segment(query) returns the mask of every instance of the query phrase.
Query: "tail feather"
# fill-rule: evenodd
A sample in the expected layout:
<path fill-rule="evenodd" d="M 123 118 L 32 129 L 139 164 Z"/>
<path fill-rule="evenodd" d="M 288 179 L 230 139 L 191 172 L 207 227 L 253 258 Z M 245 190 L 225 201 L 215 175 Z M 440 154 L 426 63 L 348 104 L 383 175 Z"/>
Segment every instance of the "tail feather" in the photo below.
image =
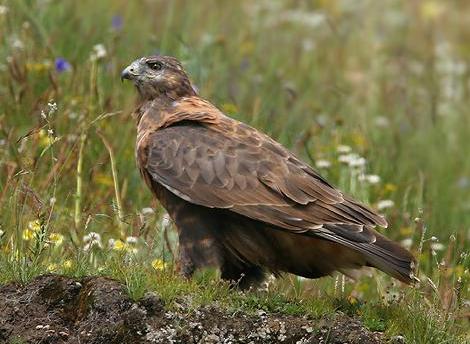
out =
<path fill-rule="evenodd" d="M 351 235 L 350 225 L 333 224 L 331 225 L 324 225 L 324 230 L 314 233 L 328 240 L 333 241 L 353 249 L 363 254 L 366 261 L 366 265 L 377 268 L 397 279 L 408 284 L 411 284 L 419 281 L 414 275 L 415 259 L 411 253 L 395 242 L 378 233 L 370 227 L 365 226 L 356 235 Z"/>

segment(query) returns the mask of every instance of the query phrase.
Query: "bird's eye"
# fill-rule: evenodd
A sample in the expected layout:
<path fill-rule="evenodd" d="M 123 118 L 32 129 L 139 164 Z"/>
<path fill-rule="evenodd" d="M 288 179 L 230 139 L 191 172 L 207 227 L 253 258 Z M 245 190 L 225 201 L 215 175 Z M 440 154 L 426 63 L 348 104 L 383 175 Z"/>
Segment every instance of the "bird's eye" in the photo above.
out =
<path fill-rule="evenodd" d="M 147 62 L 147 64 L 151 69 L 156 70 L 161 70 L 163 68 L 163 64 L 162 63 L 157 61 L 158 62 L 154 62 L 150 61 L 152 62 Z"/>

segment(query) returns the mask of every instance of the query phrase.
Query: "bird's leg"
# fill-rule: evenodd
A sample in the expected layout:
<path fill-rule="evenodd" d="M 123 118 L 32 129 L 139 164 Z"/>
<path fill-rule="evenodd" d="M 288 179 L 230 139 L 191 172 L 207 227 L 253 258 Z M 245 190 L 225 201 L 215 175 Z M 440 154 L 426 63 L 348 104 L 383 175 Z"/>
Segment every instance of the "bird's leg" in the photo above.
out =
<path fill-rule="evenodd" d="M 177 266 L 177 271 L 185 278 L 190 278 L 196 269 L 209 266 L 220 267 L 220 256 L 216 241 L 210 230 L 212 226 L 206 216 L 195 218 L 193 213 L 184 211 L 180 211 L 175 218 L 175 222 L 179 236 L 179 250 Z"/>
<path fill-rule="evenodd" d="M 231 262 L 225 262 L 221 268 L 221 279 L 227 280 L 231 282 L 233 286 L 243 290 L 249 289 L 251 287 L 255 287 L 260 284 L 263 280 L 265 276 L 263 269 L 257 266 L 253 265 L 236 265 Z"/>
<path fill-rule="evenodd" d="M 177 264 L 176 265 L 176 269 L 179 274 L 184 278 L 187 279 L 191 278 L 195 270 L 195 266 L 191 258 L 190 251 L 185 245 L 180 243 L 178 258 Z"/>

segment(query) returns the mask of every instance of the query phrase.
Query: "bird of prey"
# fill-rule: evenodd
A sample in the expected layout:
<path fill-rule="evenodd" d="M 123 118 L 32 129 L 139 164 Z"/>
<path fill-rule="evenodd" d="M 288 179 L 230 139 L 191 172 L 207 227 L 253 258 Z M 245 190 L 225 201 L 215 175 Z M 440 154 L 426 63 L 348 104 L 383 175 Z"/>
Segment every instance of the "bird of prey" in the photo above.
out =
<path fill-rule="evenodd" d="M 199 96 L 179 60 L 168 56 L 151 56 L 137 59 L 122 71 L 121 79 L 132 80 L 139 94 L 138 106 L 133 115 L 137 122 L 136 158 L 142 177 L 175 223 L 179 238 L 177 269 L 183 276 L 189 278 L 197 268 L 212 266 L 218 267 L 222 279 L 233 281 L 241 288 L 246 288 L 261 281 L 267 272 L 277 274 L 285 272 L 309 278 L 317 278 L 338 271 L 345 272 L 365 266 L 375 267 L 406 283 L 412 283 L 415 279 L 413 273 L 415 260 L 409 252 L 373 229 L 377 226 L 387 227 L 387 222 L 383 217 L 335 188 L 311 167 L 273 139 L 250 126 L 226 116 L 214 105 Z"/>

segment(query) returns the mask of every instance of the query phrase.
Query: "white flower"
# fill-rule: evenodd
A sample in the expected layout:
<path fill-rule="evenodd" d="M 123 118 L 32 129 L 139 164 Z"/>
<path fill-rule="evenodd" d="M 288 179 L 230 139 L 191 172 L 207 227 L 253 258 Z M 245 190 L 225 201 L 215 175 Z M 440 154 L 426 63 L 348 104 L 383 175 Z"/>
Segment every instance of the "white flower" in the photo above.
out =
<path fill-rule="evenodd" d="M 366 159 L 362 157 L 355 153 L 350 153 L 348 154 L 343 154 L 338 157 L 338 161 L 342 163 L 344 163 L 350 166 L 351 167 L 361 167 L 365 165 L 367 161 L 366 160 Z"/>
<path fill-rule="evenodd" d="M 387 117 L 381 116 L 379 116 L 375 118 L 374 122 L 376 126 L 380 128 L 384 128 L 389 127 L 390 123 L 389 119 Z"/>
<path fill-rule="evenodd" d="M 337 146 L 337 152 L 342 154 L 349 153 L 352 151 L 351 147 L 346 145 L 341 145 Z"/>
<path fill-rule="evenodd" d="M 310 28 L 316 28 L 320 26 L 326 22 L 326 17 L 324 13 L 320 12 L 316 12 L 310 11 L 310 12 L 299 10 L 290 10 L 281 12 L 280 19 L 281 21 L 299 24 L 303 25 Z"/>
<path fill-rule="evenodd" d="M 83 240 L 86 245 L 84 246 L 84 250 L 87 251 L 93 247 L 93 246 L 97 246 L 100 248 L 102 248 L 101 238 L 100 234 L 99 234 L 95 232 L 90 232 L 90 233 L 84 236 L 83 239 Z"/>
<path fill-rule="evenodd" d="M 358 156 L 358 155 L 354 153 L 350 153 L 352 154 L 343 154 L 338 157 L 338 161 L 342 163 L 349 164 L 350 162 L 351 161 L 359 157 Z"/>
<path fill-rule="evenodd" d="M 433 244 L 432 242 L 430 246 L 432 250 L 433 251 L 441 251 L 445 249 L 445 248 L 444 244 L 437 242 L 433 242 Z"/>
<path fill-rule="evenodd" d="M 170 226 L 171 222 L 171 220 L 168 214 L 166 212 L 162 217 L 161 222 L 161 226 L 162 228 L 166 228 Z"/>
<path fill-rule="evenodd" d="M 0 229 L 0 238 L 3 236 L 5 232 L 4 231 Z"/>
<path fill-rule="evenodd" d="M 154 212 L 153 208 L 147 207 L 146 207 L 141 210 L 141 211 L 143 215 L 153 215 L 154 213 Z"/>
<path fill-rule="evenodd" d="M 6 15 L 8 13 L 9 9 L 7 6 L 1 5 L 0 6 L 0 16 Z"/>
<path fill-rule="evenodd" d="M 20 50 L 24 49 L 24 43 L 17 37 L 15 36 L 10 39 L 10 43 L 13 49 Z"/>
<path fill-rule="evenodd" d="M 365 158 L 361 157 L 356 157 L 358 158 L 352 159 L 349 162 L 349 166 L 352 167 L 360 167 L 365 166 L 366 162 L 367 162 Z"/>
<path fill-rule="evenodd" d="M 402 239 L 401 244 L 402 246 L 407 249 L 410 249 L 413 243 L 413 240 L 411 238 L 407 238 L 403 240 Z"/>
<path fill-rule="evenodd" d="M 103 44 L 97 44 L 95 45 L 94 45 L 92 54 L 90 55 L 90 59 L 93 60 L 99 60 L 104 58 L 107 56 L 107 52 Z"/>
<path fill-rule="evenodd" d="M 49 109 L 49 115 L 51 115 L 56 112 L 58 108 L 56 103 L 53 101 L 49 101 L 47 105 Z"/>
<path fill-rule="evenodd" d="M 316 161 L 316 167 L 321 168 L 326 168 L 324 169 L 331 167 L 331 162 L 327 160 L 323 160 L 321 159 Z"/>
<path fill-rule="evenodd" d="M 129 244 L 136 244 L 138 242 L 138 238 L 134 236 L 129 236 L 126 238 L 126 242 Z"/>
<path fill-rule="evenodd" d="M 377 203 L 377 208 L 378 210 L 382 210 L 393 207 L 394 206 L 394 202 L 391 200 L 382 200 Z"/>
<path fill-rule="evenodd" d="M 108 246 L 110 249 L 114 248 L 116 240 L 112 238 L 111 237 L 108 241 Z"/>
<path fill-rule="evenodd" d="M 380 176 L 371 174 L 372 175 L 366 175 L 362 174 L 359 176 L 359 180 L 362 181 L 368 182 L 370 184 L 377 184 L 379 183 L 381 179 Z"/>

